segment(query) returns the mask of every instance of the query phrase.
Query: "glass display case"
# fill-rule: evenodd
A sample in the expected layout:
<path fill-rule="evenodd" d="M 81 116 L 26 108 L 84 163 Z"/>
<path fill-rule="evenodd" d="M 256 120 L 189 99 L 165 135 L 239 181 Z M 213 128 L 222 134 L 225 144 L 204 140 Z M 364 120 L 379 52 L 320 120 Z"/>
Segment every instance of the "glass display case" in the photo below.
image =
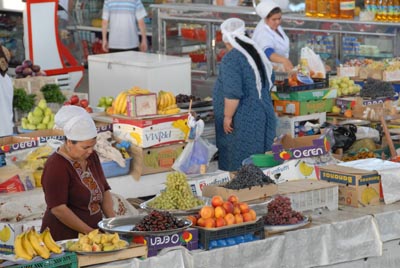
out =
<path fill-rule="evenodd" d="M 151 5 L 153 17 L 152 34 L 153 52 L 164 54 L 185 56 L 192 58 L 192 90 L 200 96 L 209 95 L 215 77 L 218 73 L 218 64 L 224 53 L 224 45 L 221 41 L 220 24 L 226 19 L 232 17 L 239 17 L 246 22 L 247 31 L 250 37 L 260 19 L 252 6 L 232 7 L 217 6 L 202 4 L 157 4 Z M 340 20 L 311 18 L 299 13 L 283 13 L 282 25 L 291 42 L 290 58 L 294 65 L 298 65 L 302 47 L 309 46 L 313 48 L 333 71 L 339 64 L 355 58 L 361 59 L 365 58 L 378 59 L 397 57 L 400 53 L 399 40 L 399 33 L 400 25 L 395 23 L 356 21 L 358 20 Z M 201 93 L 202 87 L 206 87 L 206 93 Z"/>
<path fill-rule="evenodd" d="M 4 46 L 9 49 L 12 55 L 9 65 L 11 67 L 15 67 L 20 64 L 21 64 L 25 57 L 25 50 L 23 40 L 23 34 L 24 30 L 23 21 L 23 13 L 18 11 L 13 11 L 2 9 L 4 10 L 0 10 L 0 44 Z"/>

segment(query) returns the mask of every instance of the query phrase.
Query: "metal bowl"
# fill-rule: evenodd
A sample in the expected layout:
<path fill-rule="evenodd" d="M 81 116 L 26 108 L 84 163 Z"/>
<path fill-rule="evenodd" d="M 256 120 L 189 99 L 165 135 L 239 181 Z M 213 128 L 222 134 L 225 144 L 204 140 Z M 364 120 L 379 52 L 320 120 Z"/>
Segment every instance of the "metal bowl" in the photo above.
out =
<path fill-rule="evenodd" d="M 353 124 L 357 126 L 370 126 L 371 122 L 367 120 L 355 119 L 350 119 L 346 120 L 339 122 L 339 125 Z"/>

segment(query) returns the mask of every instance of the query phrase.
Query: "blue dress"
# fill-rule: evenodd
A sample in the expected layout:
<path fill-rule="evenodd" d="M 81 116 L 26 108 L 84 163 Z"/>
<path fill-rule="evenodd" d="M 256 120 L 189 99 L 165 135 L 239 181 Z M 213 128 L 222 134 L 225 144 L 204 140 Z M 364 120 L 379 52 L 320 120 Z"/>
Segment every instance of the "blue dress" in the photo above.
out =
<path fill-rule="evenodd" d="M 257 91 L 254 72 L 247 60 L 245 56 L 236 49 L 232 49 L 223 58 L 221 63 L 217 80 L 214 86 L 213 95 L 213 102 L 215 118 L 216 141 L 218 150 L 218 161 L 219 169 L 229 171 L 236 171 L 241 167 L 242 161 L 253 154 L 264 153 L 270 150 L 276 133 L 276 119 L 269 90 L 268 79 L 264 84 L 262 91 L 262 98 L 260 99 Z M 233 125 L 234 131 L 230 134 L 225 134 L 223 127 L 224 113 L 224 98 L 233 99 L 239 99 L 239 103 L 233 119 Z"/>

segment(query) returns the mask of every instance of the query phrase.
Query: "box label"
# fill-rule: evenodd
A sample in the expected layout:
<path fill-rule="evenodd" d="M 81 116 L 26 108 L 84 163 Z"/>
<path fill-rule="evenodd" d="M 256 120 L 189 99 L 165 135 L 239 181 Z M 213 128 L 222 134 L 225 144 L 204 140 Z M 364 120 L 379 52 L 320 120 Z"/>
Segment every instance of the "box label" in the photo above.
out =
<path fill-rule="evenodd" d="M 378 174 L 370 174 L 372 175 L 368 175 L 360 177 L 358 185 L 361 186 L 365 185 L 376 184 L 380 182 L 380 175 Z"/>
<path fill-rule="evenodd" d="M 330 149 L 330 145 L 327 138 L 320 138 L 313 140 L 313 146 L 306 146 L 298 148 L 293 148 L 285 149 L 282 144 L 272 144 L 272 151 L 276 160 L 283 160 L 296 159 L 312 157 L 327 154 Z"/>
<path fill-rule="evenodd" d="M 330 181 L 328 182 L 333 182 L 337 183 L 342 184 L 356 185 L 356 176 L 354 175 L 337 173 L 329 171 L 321 171 L 320 179 L 323 180 Z"/>

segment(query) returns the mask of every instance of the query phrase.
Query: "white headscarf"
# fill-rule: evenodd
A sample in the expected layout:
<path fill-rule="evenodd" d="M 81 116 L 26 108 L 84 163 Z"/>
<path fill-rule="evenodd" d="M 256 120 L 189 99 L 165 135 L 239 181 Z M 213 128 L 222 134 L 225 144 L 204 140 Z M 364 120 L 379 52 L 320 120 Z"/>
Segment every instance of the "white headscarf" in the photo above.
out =
<path fill-rule="evenodd" d="M 262 0 L 256 7 L 256 12 L 260 18 L 265 19 L 271 11 L 275 8 L 280 7 L 277 3 L 272 0 Z"/>
<path fill-rule="evenodd" d="M 97 136 L 97 130 L 95 124 L 93 120 L 87 111 L 81 107 L 73 105 L 68 105 L 63 107 L 55 114 L 55 126 L 62 129 L 67 139 L 77 141 L 84 141 L 92 139 Z"/>
<path fill-rule="evenodd" d="M 272 66 L 270 62 L 264 53 L 253 40 L 245 36 L 245 24 L 243 20 L 236 18 L 231 18 L 224 21 L 221 25 L 221 31 L 223 35 L 223 40 L 225 43 L 229 43 L 236 49 L 246 56 L 247 61 L 251 66 L 254 72 L 256 79 L 256 84 L 259 95 L 259 98 L 261 98 L 261 94 L 262 84 L 260 74 L 256 64 L 254 60 L 248 52 L 236 42 L 235 38 L 237 37 L 244 42 L 251 44 L 257 51 L 264 65 L 266 76 L 268 80 L 270 88 L 272 87 L 271 75 L 272 73 Z"/>

